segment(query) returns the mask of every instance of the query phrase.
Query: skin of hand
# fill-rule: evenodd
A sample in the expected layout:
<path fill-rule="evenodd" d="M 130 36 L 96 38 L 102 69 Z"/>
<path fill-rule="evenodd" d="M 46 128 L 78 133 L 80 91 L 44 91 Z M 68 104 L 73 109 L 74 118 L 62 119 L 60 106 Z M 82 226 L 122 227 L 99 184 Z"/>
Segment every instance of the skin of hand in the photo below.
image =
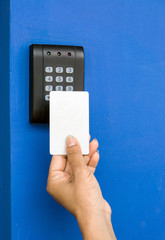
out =
<path fill-rule="evenodd" d="M 95 170 L 99 160 L 99 152 L 97 151 L 98 145 L 98 141 L 95 139 L 89 143 L 89 154 L 83 156 L 81 152 L 81 148 L 79 143 L 77 139 L 72 136 L 68 136 L 66 143 L 66 148 L 67 156 L 53 156 L 51 161 L 47 183 L 47 192 L 60 204 L 64 207 L 72 214 L 76 217 L 77 220 L 84 239 L 86 240 L 90 239 L 101 240 L 115 240 L 116 238 L 114 234 L 111 222 L 111 209 L 108 203 L 104 199 L 102 195 L 100 187 L 94 175 Z"/>

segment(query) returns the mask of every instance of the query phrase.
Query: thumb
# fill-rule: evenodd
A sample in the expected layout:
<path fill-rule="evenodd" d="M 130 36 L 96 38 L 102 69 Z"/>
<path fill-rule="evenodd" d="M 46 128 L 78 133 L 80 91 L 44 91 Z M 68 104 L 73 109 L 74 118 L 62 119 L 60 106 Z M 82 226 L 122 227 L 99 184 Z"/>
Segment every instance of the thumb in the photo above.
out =
<path fill-rule="evenodd" d="M 73 173 L 73 175 L 77 173 L 75 172 L 78 172 L 85 167 L 85 162 L 83 157 L 82 154 L 80 145 L 78 141 L 75 137 L 71 136 L 68 136 L 66 142 L 66 149 L 68 160 L 71 166 Z"/>

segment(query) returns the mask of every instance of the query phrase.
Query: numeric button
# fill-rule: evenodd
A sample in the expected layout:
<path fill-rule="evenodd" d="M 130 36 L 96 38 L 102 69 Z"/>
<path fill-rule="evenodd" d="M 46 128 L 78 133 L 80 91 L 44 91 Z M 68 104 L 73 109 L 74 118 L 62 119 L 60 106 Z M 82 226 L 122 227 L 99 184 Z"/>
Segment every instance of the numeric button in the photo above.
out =
<path fill-rule="evenodd" d="M 53 77 L 51 76 L 46 76 L 45 79 L 46 82 L 52 82 L 53 81 Z"/>
<path fill-rule="evenodd" d="M 48 101 L 50 100 L 50 95 L 48 94 L 46 95 L 45 96 L 45 100 Z"/>
<path fill-rule="evenodd" d="M 66 82 L 71 83 L 73 82 L 73 77 L 66 77 Z"/>
<path fill-rule="evenodd" d="M 56 78 L 56 82 L 63 82 L 63 77 L 61 76 L 57 76 Z"/>
<path fill-rule="evenodd" d="M 63 73 L 63 67 L 56 67 L 56 73 Z"/>
<path fill-rule="evenodd" d="M 73 73 L 74 70 L 73 67 L 67 67 L 66 69 L 66 73 Z"/>
<path fill-rule="evenodd" d="M 56 85 L 56 91 L 63 91 L 63 86 L 58 85 L 57 87 Z"/>
<path fill-rule="evenodd" d="M 73 91 L 73 86 L 66 86 L 66 91 Z"/>
<path fill-rule="evenodd" d="M 45 72 L 48 73 L 52 73 L 53 71 L 53 67 L 49 66 L 45 67 Z"/>
<path fill-rule="evenodd" d="M 53 90 L 53 86 L 51 85 L 46 85 L 45 87 L 45 91 L 52 91 Z"/>

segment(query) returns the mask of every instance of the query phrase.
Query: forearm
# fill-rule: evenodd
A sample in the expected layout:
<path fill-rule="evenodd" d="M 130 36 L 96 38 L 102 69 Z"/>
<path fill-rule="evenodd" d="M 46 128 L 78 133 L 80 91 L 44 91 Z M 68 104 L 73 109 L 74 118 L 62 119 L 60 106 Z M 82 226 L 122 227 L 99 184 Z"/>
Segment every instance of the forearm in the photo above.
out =
<path fill-rule="evenodd" d="M 109 220 L 107 220 L 108 227 L 110 235 L 112 240 L 116 240 L 116 237 L 112 226 L 112 222 Z"/>

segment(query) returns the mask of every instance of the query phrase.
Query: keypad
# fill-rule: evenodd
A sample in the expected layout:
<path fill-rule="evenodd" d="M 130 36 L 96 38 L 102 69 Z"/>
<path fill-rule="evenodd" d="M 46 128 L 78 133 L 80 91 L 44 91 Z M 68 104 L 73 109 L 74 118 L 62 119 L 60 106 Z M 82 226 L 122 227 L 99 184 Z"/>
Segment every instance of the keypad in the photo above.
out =
<path fill-rule="evenodd" d="M 51 91 L 58 91 L 58 94 L 62 94 L 64 91 L 69 94 L 74 94 L 74 91 L 84 91 L 84 51 L 82 46 L 61 45 L 45 44 L 31 44 L 30 47 L 29 57 L 30 61 L 30 72 L 29 76 L 30 80 L 29 95 L 30 95 L 29 100 L 30 104 L 29 113 L 29 119 L 31 123 L 49 123 L 49 104 L 51 97 Z"/>
<path fill-rule="evenodd" d="M 46 66 L 45 69 L 45 101 L 49 101 L 50 98 L 49 93 L 51 91 L 73 91 L 74 89 L 74 68 L 70 66 L 65 66 L 67 67 L 61 66 Z"/>

